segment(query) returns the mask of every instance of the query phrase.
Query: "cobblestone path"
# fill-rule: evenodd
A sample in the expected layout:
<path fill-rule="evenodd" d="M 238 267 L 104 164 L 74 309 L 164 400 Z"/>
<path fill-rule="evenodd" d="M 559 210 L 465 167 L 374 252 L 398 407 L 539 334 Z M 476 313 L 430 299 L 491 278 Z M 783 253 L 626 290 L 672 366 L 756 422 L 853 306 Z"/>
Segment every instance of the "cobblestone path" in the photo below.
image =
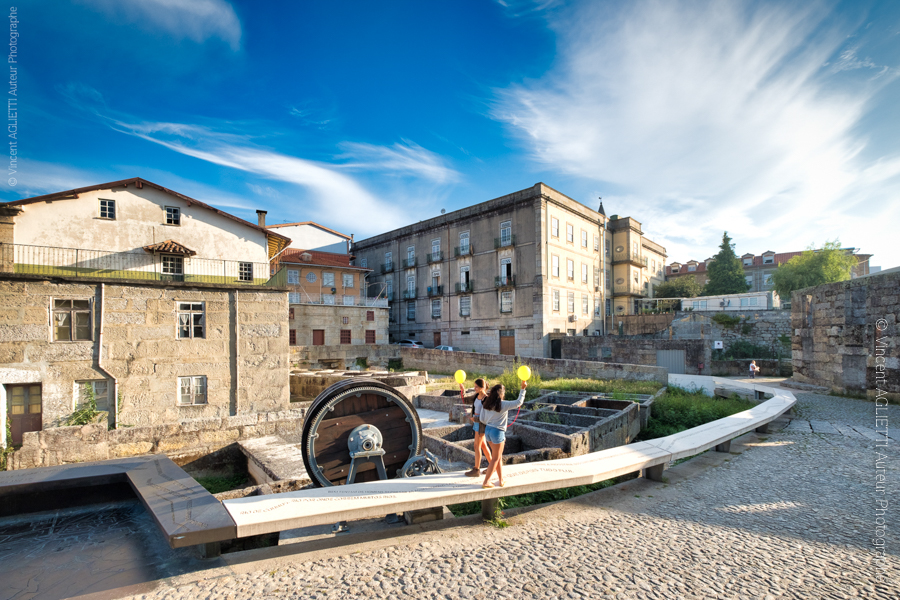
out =
<path fill-rule="evenodd" d="M 507 529 L 470 524 L 395 540 L 396 546 L 374 549 L 363 546 L 304 561 L 285 560 L 211 569 L 202 576 L 163 581 L 154 592 L 136 598 L 201 599 L 336 598 L 526 598 L 773 599 L 870 598 L 888 600 L 900 599 L 900 545 L 897 541 L 900 510 L 898 443 L 879 449 L 888 455 L 888 557 L 880 572 L 871 543 L 875 532 L 875 442 L 860 430 L 874 430 L 874 404 L 869 401 L 799 393 L 799 417 L 779 433 L 748 437 L 741 453 L 704 455 L 668 471 L 670 483 L 636 480 L 602 491 L 513 516 Z M 900 423 L 900 407 L 891 406 L 890 422 Z M 706 459 L 719 461 L 718 466 L 697 467 Z"/>

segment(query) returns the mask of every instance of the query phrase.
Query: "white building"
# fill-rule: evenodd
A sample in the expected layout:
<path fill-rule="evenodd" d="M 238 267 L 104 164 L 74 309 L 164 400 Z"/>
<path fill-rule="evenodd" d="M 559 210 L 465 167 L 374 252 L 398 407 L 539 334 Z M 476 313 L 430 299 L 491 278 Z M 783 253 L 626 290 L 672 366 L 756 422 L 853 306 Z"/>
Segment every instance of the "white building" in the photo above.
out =
<path fill-rule="evenodd" d="M 781 308 L 780 297 L 773 291 L 760 291 L 740 294 L 686 298 L 681 299 L 682 310 L 703 311 L 725 311 L 770 310 Z"/>
<path fill-rule="evenodd" d="M 267 227 L 291 239 L 290 248 L 340 254 L 349 254 L 352 237 L 325 227 L 312 221 L 271 225 Z"/>

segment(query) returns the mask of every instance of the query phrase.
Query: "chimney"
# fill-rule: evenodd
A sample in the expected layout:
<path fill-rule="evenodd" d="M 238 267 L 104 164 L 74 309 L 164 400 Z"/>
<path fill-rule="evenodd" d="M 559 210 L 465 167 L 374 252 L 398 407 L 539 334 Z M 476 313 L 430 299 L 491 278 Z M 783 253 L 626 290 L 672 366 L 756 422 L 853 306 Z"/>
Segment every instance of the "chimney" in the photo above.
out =
<path fill-rule="evenodd" d="M 258 220 L 258 225 L 261 227 L 265 227 L 265 219 L 267 212 L 268 211 L 261 210 L 257 210 Z"/>

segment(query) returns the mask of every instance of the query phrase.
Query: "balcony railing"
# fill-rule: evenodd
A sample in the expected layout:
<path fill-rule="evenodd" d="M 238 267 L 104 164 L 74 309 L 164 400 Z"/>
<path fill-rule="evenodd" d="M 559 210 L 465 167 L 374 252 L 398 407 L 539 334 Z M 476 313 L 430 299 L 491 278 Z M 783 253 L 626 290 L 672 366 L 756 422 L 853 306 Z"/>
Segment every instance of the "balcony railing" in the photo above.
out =
<path fill-rule="evenodd" d="M 621 284 L 615 284 L 613 288 L 613 295 L 626 295 L 639 296 L 643 297 L 648 295 L 647 290 L 639 284 L 629 282 Z"/>
<path fill-rule="evenodd" d="M 406 300 L 414 300 L 417 298 L 418 294 L 417 289 L 411 290 L 408 289 L 403 291 L 403 299 Z"/>
<path fill-rule="evenodd" d="M 515 246 L 516 244 L 516 235 L 513 234 L 509 236 L 502 236 L 494 239 L 494 245 L 495 249 L 502 248 L 500 247 Z"/>
<path fill-rule="evenodd" d="M 614 253 L 612 263 L 619 263 L 628 262 L 643 267 L 647 267 L 649 263 L 649 259 L 645 256 L 628 251 L 618 252 Z"/>
<path fill-rule="evenodd" d="M 454 257 L 465 256 L 469 256 L 474 255 L 474 248 L 472 244 L 465 246 L 459 246 L 454 248 Z"/>
<path fill-rule="evenodd" d="M 516 278 L 515 274 L 510 276 L 495 276 L 495 287 L 514 287 L 516 284 Z"/>
<path fill-rule="evenodd" d="M 389 262 L 381 264 L 381 273 L 383 274 L 391 272 L 394 270 L 394 266 L 393 262 Z"/>
<path fill-rule="evenodd" d="M 427 255 L 427 261 L 429 264 L 439 262 L 443 260 L 443 251 L 436 252 L 432 252 Z"/>
<path fill-rule="evenodd" d="M 417 257 L 413 256 L 415 257 L 404 259 L 403 262 L 403 267 L 406 268 L 412 268 L 416 266 L 417 264 Z"/>
<path fill-rule="evenodd" d="M 123 252 L 1 243 L 0 248 L 0 272 L 79 278 L 84 277 L 127 280 L 168 281 L 199 283 L 286 286 L 286 272 L 267 262 L 256 262 L 210 259 L 176 255 L 163 255 L 175 257 L 175 261 L 167 261 L 164 268 L 162 257 L 142 250 Z"/>
<path fill-rule="evenodd" d="M 427 293 L 428 297 L 434 297 L 443 295 L 443 285 L 439 285 L 435 286 L 429 286 L 427 289 Z"/>
<path fill-rule="evenodd" d="M 291 305 L 303 304 L 337 306 L 383 307 L 388 308 L 388 300 L 384 297 L 374 297 L 347 295 L 313 292 L 308 292 L 302 289 L 289 287 L 289 293 L 288 300 Z"/>
<path fill-rule="evenodd" d="M 461 283 L 456 283 L 455 288 L 456 293 L 471 293 L 473 290 L 473 284 L 471 280 L 465 283 L 459 282 Z"/>

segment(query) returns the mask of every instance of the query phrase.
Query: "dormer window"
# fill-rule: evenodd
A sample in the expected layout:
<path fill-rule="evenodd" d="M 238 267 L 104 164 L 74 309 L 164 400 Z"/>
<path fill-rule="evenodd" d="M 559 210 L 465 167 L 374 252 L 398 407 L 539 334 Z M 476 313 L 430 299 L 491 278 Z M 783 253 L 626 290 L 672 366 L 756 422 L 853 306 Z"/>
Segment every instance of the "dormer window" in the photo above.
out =
<path fill-rule="evenodd" d="M 115 200 L 106 200 L 100 199 L 100 212 L 99 216 L 101 219 L 105 219 L 116 220 L 116 213 Z"/>
<path fill-rule="evenodd" d="M 774 255 L 768 255 L 763 257 L 763 264 L 774 264 Z"/>
<path fill-rule="evenodd" d="M 671 269 L 671 273 L 675 274 L 679 273 L 680 269 L 679 267 L 672 267 Z"/>
<path fill-rule="evenodd" d="M 752 266 L 753 260 L 753 258 L 752 257 L 748 257 L 743 259 L 743 265 L 748 266 Z"/>
<path fill-rule="evenodd" d="M 692 272 L 695 271 L 696 271 L 696 265 L 688 265 L 688 271 Z"/>

